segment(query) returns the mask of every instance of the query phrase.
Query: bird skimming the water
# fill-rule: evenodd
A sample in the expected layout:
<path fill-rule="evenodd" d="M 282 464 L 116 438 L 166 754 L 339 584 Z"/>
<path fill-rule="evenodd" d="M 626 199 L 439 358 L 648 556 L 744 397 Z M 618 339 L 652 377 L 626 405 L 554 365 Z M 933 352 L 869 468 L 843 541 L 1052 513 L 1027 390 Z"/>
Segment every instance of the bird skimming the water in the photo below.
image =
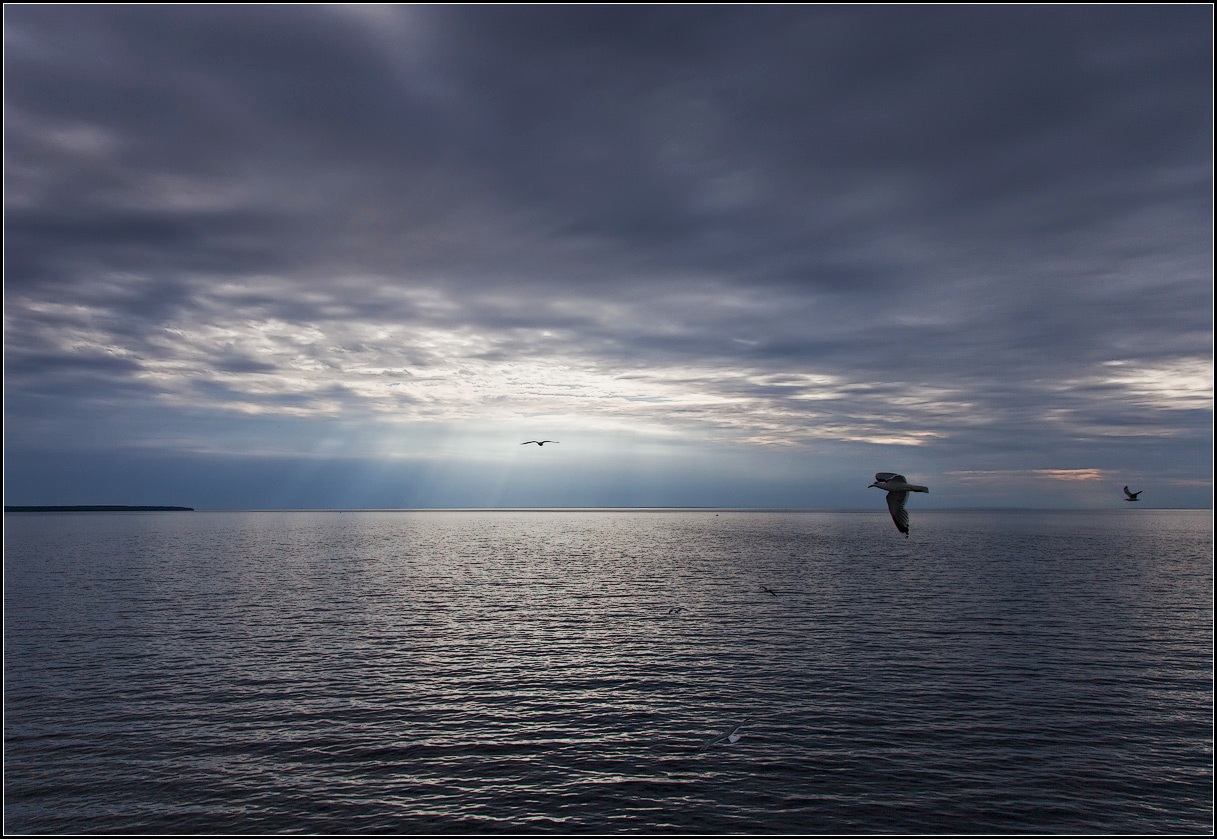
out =
<path fill-rule="evenodd" d="M 893 520 L 898 530 L 908 538 L 909 532 L 909 518 L 905 505 L 909 492 L 930 492 L 926 486 L 909 484 L 903 475 L 883 472 L 875 475 L 876 481 L 867 487 L 879 488 L 887 491 L 886 502 Z"/>
<path fill-rule="evenodd" d="M 741 729 L 749 720 L 746 719 L 729 732 L 708 741 L 700 748 L 703 751 L 713 746 L 725 743 L 729 743 L 733 744 L 739 741 L 742 737 Z"/>
<path fill-rule="evenodd" d="M 540 447 L 547 443 L 558 443 L 559 441 L 546 440 L 540 441 L 526 441 L 520 445 L 526 445 L 531 443 L 535 443 Z"/>
<path fill-rule="evenodd" d="M 1144 491 L 1131 492 L 1126 484 L 1123 489 L 1126 496 L 1127 496 L 1125 500 L 1134 502 L 1139 500 L 1139 495 Z"/>

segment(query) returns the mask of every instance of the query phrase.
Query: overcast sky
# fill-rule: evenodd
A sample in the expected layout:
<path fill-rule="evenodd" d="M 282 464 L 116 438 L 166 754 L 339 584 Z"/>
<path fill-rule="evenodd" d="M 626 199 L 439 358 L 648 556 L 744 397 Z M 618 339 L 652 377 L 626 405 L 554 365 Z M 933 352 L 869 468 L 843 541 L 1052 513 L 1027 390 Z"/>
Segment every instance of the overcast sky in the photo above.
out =
<path fill-rule="evenodd" d="M 15 504 L 181 504 L 201 509 L 616 505 L 883 508 L 873 473 L 897 471 L 932 488 L 917 507 L 1123 507 L 1121 486 L 1144 490 L 1141 506 L 1210 507 L 1212 498 L 1213 300 L 1213 9 L 1196 6 L 5 6 L 5 503 Z"/>

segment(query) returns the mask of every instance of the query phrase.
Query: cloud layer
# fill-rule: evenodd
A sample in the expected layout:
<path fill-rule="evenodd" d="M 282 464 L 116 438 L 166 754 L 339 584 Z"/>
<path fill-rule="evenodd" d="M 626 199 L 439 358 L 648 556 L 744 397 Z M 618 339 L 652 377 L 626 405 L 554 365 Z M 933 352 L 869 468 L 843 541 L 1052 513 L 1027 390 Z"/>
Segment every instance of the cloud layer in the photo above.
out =
<path fill-rule="evenodd" d="M 1208 503 L 1212 414 L 1211 9 L 1204 7 L 519 7 L 19 6 L 6 9 L 5 448 L 14 454 L 99 449 L 316 457 L 341 433 L 349 456 L 424 455 L 439 440 L 540 427 L 646 445 L 744 447 L 843 464 L 888 456 L 935 471 L 1105 469 L 1119 485 L 1124 467 L 1181 487 L 1180 503 Z M 5 467 L 11 494 L 26 478 Z"/>

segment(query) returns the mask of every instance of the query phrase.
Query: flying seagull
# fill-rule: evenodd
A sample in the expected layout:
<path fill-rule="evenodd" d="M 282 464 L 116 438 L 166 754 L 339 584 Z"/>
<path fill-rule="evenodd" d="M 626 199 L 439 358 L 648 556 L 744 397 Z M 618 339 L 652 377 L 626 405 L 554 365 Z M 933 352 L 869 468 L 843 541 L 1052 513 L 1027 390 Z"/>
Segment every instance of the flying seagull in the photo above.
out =
<path fill-rule="evenodd" d="M 1125 500 L 1134 502 L 1139 500 L 1139 495 L 1144 491 L 1131 492 L 1126 484 L 1123 489 L 1126 496 L 1127 496 Z"/>
<path fill-rule="evenodd" d="M 739 741 L 742 737 L 741 729 L 749 720 L 746 719 L 729 732 L 708 741 L 700 748 L 704 751 L 712 746 L 725 743 L 729 743 L 733 744 Z"/>
<path fill-rule="evenodd" d="M 526 441 L 520 445 L 526 445 L 530 443 L 536 443 L 539 447 L 544 445 L 546 443 L 558 443 L 559 441 L 546 440 L 540 441 Z"/>
<path fill-rule="evenodd" d="M 909 518 L 905 505 L 909 492 L 929 492 L 928 487 L 909 484 L 903 475 L 883 472 L 875 475 L 876 481 L 867 487 L 879 488 L 887 491 L 886 502 L 893 520 L 898 530 L 908 538 L 909 532 Z"/>
<path fill-rule="evenodd" d="M 773 596 L 777 597 L 778 596 L 776 592 L 770 588 L 766 586 L 762 585 L 761 587 L 765 592 L 769 593 Z"/>

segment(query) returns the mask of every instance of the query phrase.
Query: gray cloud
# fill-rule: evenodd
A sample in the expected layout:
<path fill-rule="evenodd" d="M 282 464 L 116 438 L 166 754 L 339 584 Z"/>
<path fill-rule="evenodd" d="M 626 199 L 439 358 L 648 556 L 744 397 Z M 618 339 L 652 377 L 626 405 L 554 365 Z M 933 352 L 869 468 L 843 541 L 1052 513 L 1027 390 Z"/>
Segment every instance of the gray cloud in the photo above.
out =
<path fill-rule="evenodd" d="M 6 410 L 13 418 L 111 396 L 163 412 L 218 411 L 237 423 L 254 414 L 486 423 L 541 417 L 776 444 L 880 443 L 953 457 L 1042 452 L 1045 470 L 1069 453 L 1172 444 L 1206 462 L 1211 412 L 1211 10 L 1203 7 L 274 7 L 17 6 L 6 9 Z M 210 424 L 198 440 L 226 433 Z"/>

